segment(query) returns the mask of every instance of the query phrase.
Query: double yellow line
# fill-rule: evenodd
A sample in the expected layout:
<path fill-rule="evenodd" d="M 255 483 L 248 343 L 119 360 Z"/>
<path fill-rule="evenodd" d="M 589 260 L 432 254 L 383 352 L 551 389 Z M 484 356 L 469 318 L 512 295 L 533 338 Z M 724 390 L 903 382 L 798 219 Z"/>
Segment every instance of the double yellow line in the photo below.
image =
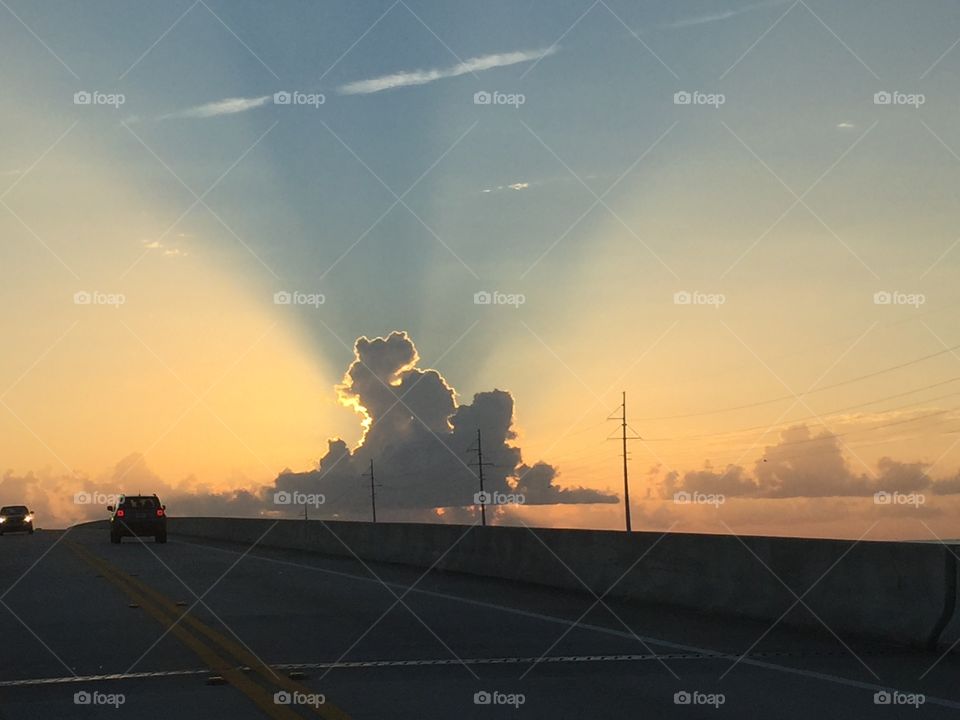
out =
<path fill-rule="evenodd" d="M 296 708 L 329 720 L 350 720 L 348 715 L 332 704 L 312 705 L 285 705 L 274 702 L 274 693 L 280 690 L 290 693 L 317 694 L 313 690 L 270 668 L 240 644 L 225 636 L 189 614 L 189 609 L 181 607 L 142 581 L 120 570 L 91 552 L 88 548 L 68 539 L 64 542 L 73 552 L 99 572 L 164 627 L 167 631 L 195 653 L 205 665 L 246 696 L 268 717 L 280 720 L 303 719 L 293 710 Z M 256 683 L 245 670 L 238 669 L 238 665 L 247 668 L 261 678 L 266 684 Z"/>

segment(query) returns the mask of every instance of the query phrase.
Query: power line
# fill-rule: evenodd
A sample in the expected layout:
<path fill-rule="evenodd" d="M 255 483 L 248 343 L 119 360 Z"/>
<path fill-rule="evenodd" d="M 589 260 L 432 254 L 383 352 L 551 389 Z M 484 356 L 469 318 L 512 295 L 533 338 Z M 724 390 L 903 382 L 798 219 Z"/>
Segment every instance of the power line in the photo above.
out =
<path fill-rule="evenodd" d="M 851 448 L 870 447 L 919 438 L 942 437 L 960 433 L 960 427 L 932 435 L 928 429 L 938 426 L 958 422 L 956 417 L 947 417 L 942 420 L 929 425 L 921 432 L 904 436 L 897 436 L 863 442 L 845 443 L 844 447 Z M 677 456 L 670 454 L 671 460 L 707 460 L 713 462 L 722 462 L 742 458 L 745 453 L 741 450 L 732 449 L 718 455 L 706 450 L 702 452 Z M 594 473 L 608 466 L 614 458 L 601 458 L 591 463 L 570 465 L 562 463 L 564 475 L 579 475 Z M 895 424 L 898 425 L 925 420 L 944 413 L 937 412 L 876 427 L 850 431 L 838 436 L 843 437 L 887 428 Z M 832 447 L 825 450 L 812 449 L 800 454 L 787 456 L 777 459 L 789 459 L 835 451 Z M 823 439 L 828 438 L 815 438 L 779 443 L 775 447 L 784 447 L 811 443 Z M 763 447 L 755 446 L 746 447 L 747 452 L 755 447 L 758 452 L 762 451 Z M 650 441 L 645 437 L 643 441 Z"/>
<path fill-rule="evenodd" d="M 838 345 L 842 343 L 847 344 L 859 337 L 859 335 L 850 335 L 833 339 L 820 344 L 803 346 L 799 349 L 769 357 L 771 362 L 804 355 L 811 352 Z M 890 329 L 904 324 L 916 322 L 927 316 L 932 315 L 948 310 L 954 310 L 959 303 L 952 303 L 946 305 L 921 311 L 899 320 L 882 323 L 876 326 L 880 330 Z M 746 362 L 741 364 L 704 375 L 705 378 L 719 377 L 731 374 L 746 366 Z M 678 382 L 668 385 L 660 386 L 668 388 L 687 383 Z"/>
<path fill-rule="evenodd" d="M 823 386 L 799 393 L 791 394 L 752 403 L 697 412 L 654 417 L 640 418 L 644 421 L 679 419 L 711 415 L 764 406 L 793 399 L 795 400 L 805 396 L 848 385 L 911 366 L 925 361 L 960 349 L 960 345 L 956 345 L 913 360 L 835 383 Z"/>
<path fill-rule="evenodd" d="M 852 430 L 842 433 L 836 433 L 830 432 L 826 435 L 798 440 L 779 442 L 774 447 L 783 447 L 807 444 L 823 440 L 867 433 L 892 427 L 925 420 L 932 417 L 942 416 L 960 410 L 960 406 L 937 411 L 914 417 L 898 420 L 867 428 Z M 712 455 L 708 450 L 695 456 L 685 456 L 688 457 L 701 457 L 707 454 L 712 461 L 744 454 L 731 447 L 730 454 L 725 453 L 718 455 Z M 957 421 L 955 417 L 948 417 L 929 426 L 934 427 L 938 425 Z M 888 438 L 872 444 L 883 444 L 897 440 Z M 757 445 L 746 448 L 747 452 Z M 862 446 L 862 442 L 855 446 Z"/>
<path fill-rule="evenodd" d="M 720 432 L 661 438 L 645 438 L 646 442 L 662 442 L 696 440 L 727 436 L 757 430 L 772 430 L 776 428 L 788 427 L 798 423 L 813 420 L 825 421 L 835 415 L 894 399 L 955 382 L 960 380 L 960 376 L 936 383 L 912 390 L 887 396 L 869 401 L 827 411 L 823 413 L 810 415 L 788 421 L 772 426 L 767 424 L 729 430 Z M 956 396 L 960 391 L 958 391 L 882 410 L 876 412 L 881 413 L 897 411 Z"/>

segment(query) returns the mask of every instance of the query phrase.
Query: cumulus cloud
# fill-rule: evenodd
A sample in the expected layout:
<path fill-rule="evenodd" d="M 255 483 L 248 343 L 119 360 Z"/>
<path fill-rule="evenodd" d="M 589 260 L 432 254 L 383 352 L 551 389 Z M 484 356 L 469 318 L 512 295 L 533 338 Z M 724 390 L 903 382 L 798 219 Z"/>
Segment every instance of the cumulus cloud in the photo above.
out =
<path fill-rule="evenodd" d="M 756 465 L 755 472 L 758 494 L 769 497 L 811 497 L 865 495 L 869 490 L 869 482 L 865 477 L 852 473 L 843 454 L 838 438 L 827 431 L 814 436 L 805 424 L 783 430 L 778 445 L 766 448 L 763 458 Z"/>
<path fill-rule="evenodd" d="M 509 392 L 496 389 L 475 394 L 469 403 L 459 403 L 455 391 L 436 370 L 418 368 L 419 356 L 412 340 L 403 332 L 395 332 L 384 338 L 360 338 L 355 345 L 355 357 L 337 391 L 342 403 L 356 410 L 366 429 L 360 445 L 352 450 L 340 439 L 331 440 L 316 469 L 308 472 L 284 472 L 275 481 L 278 490 L 325 494 L 327 512 L 364 515 L 369 509 L 369 481 L 363 477 L 373 459 L 377 481 L 384 486 L 378 491 L 378 506 L 410 511 L 449 509 L 439 514 L 448 519 L 454 508 L 472 507 L 478 483 L 472 450 L 476 447 L 478 430 L 482 439 L 484 467 L 484 489 L 492 493 L 523 494 L 526 504 L 618 503 L 617 496 L 583 488 L 560 488 L 556 483 L 558 470 L 545 462 L 524 465 L 513 427 L 514 399 Z"/>
<path fill-rule="evenodd" d="M 548 504 L 618 503 L 619 499 L 615 496 L 597 490 L 579 487 L 562 488 L 553 483 L 557 476 L 557 469 L 549 464 L 539 462 L 530 467 L 522 464 L 517 470 L 514 492 L 523 494 L 527 505 Z"/>
<path fill-rule="evenodd" d="M 838 436 L 828 432 L 813 434 L 807 425 L 799 425 L 784 429 L 777 444 L 766 447 L 762 456 L 756 463 L 752 475 L 741 465 L 729 465 L 722 471 L 715 470 L 708 464 L 703 470 L 680 473 L 669 472 L 659 484 L 661 497 L 670 497 L 679 491 L 719 494 L 730 497 L 782 498 L 865 497 L 881 491 L 888 492 L 911 493 L 931 489 L 940 495 L 960 491 L 960 478 L 934 482 L 927 474 L 928 464 L 921 462 L 903 462 L 887 457 L 878 460 L 875 474 L 855 472 L 844 457 Z"/>
<path fill-rule="evenodd" d="M 709 464 L 702 470 L 688 472 L 682 477 L 675 471 L 669 472 L 663 482 L 664 495 L 670 497 L 677 491 L 694 491 L 710 494 L 720 494 L 733 497 L 755 495 L 757 488 L 755 483 L 747 477 L 746 471 L 743 467 L 735 465 L 729 465 L 722 472 L 716 471 Z"/>
<path fill-rule="evenodd" d="M 369 79 L 351 82 L 341 86 L 337 91 L 346 95 L 369 94 L 402 87 L 419 86 L 441 80 L 531 61 L 537 61 L 556 52 L 556 46 L 544 49 L 493 54 L 472 58 L 449 67 L 424 70 L 402 71 Z"/>

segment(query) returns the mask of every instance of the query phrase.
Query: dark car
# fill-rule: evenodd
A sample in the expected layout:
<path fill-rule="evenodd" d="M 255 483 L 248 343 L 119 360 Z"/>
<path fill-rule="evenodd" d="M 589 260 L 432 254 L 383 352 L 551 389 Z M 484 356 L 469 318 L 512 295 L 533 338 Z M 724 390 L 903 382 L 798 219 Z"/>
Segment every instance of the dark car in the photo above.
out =
<path fill-rule="evenodd" d="M 25 506 L 5 506 L 0 509 L 0 536 L 7 532 L 26 532 L 33 535 L 34 529 L 34 513 Z"/>
<path fill-rule="evenodd" d="M 156 543 L 165 543 L 167 539 L 167 534 L 165 506 L 161 503 L 157 495 L 143 496 L 120 496 L 117 507 L 110 506 L 106 509 L 111 512 L 110 525 L 110 538 L 112 543 L 120 543 L 124 536 L 133 537 L 153 536 Z"/>

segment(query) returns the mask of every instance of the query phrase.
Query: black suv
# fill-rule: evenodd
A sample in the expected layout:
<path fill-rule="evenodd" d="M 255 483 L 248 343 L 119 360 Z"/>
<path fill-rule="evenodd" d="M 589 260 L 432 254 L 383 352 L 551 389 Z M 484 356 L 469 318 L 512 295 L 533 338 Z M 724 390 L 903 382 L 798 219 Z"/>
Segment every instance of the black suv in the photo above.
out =
<path fill-rule="evenodd" d="M 112 543 L 120 543 L 124 536 L 136 537 L 143 536 L 153 536 L 156 543 L 165 543 L 167 539 L 166 516 L 165 507 L 160 501 L 157 495 L 146 496 L 138 495 L 136 496 L 120 496 L 118 505 L 106 508 L 111 512 L 110 525 L 110 538 Z"/>
<path fill-rule="evenodd" d="M 0 536 L 7 532 L 26 532 L 33 535 L 34 530 L 34 526 L 33 522 L 34 516 L 32 511 L 25 506 L 5 506 L 0 509 Z"/>

